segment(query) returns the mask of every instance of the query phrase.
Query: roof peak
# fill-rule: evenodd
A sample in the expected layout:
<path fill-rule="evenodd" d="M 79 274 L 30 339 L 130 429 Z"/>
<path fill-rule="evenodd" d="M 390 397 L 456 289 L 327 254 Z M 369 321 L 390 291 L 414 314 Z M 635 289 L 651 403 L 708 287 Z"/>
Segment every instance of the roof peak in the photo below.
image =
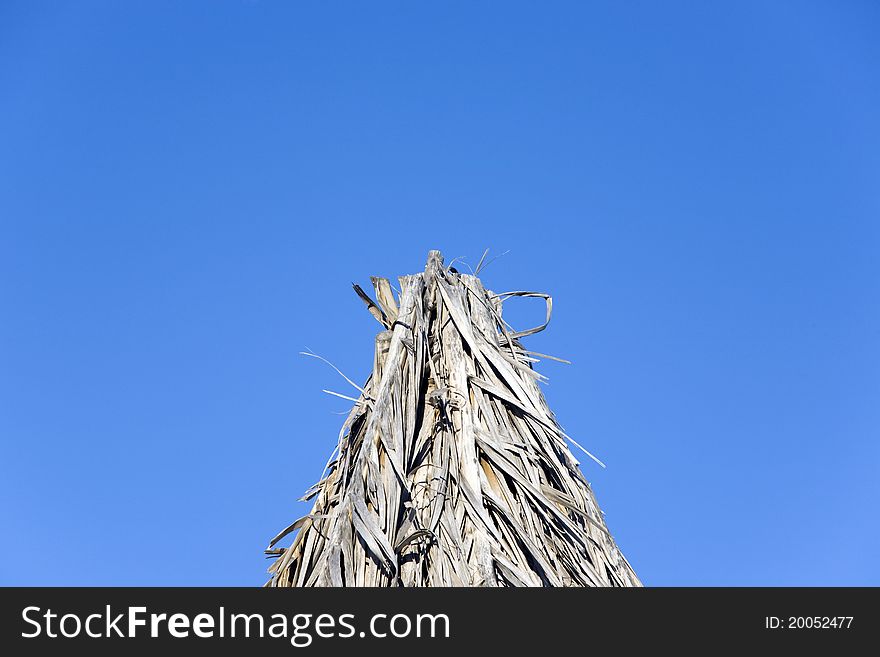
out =
<path fill-rule="evenodd" d="M 433 271 L 438 271 L 443 267 L 444 259 L 440 250 L 431 250 L 429 251 L 425 269 L 426 273 Z"/>

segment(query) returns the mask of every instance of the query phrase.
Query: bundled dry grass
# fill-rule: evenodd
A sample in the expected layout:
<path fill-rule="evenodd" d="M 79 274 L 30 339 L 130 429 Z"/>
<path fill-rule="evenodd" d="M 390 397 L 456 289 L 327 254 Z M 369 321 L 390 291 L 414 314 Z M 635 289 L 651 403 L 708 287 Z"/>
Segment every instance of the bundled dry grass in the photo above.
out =
<path fill-rule="evenodd" d="M 387 280 L 374 278 L 376 302 L 355 286 L 370 311 L 385 328 L 377 337 L 373 372 L 340 431 L 339 443 L 321 481 L 303 499 L 316 498 L 311 513 L 290 525 L 272 540 L 266 554 L 277 555 L 267 586 L 637 586 L 641 584 L 609 533 L 593 493 L 567 445 L 571 441 L 554 419 L 537 384 L 542 377 L 531 366 L 541 356 L 523 348 L 519 339 L 545 329 L 553 306 L 549 296 L 532 292 L 490 293 L 477 278 L 444 268 L 440 252 L 431 251 L 424 274 L 401 277 L 399 307 Z M 513 296 L 536 296 L 546 299 L 547 322 L 533 329 L 513 333 L 501 318 L 502 301 Z M 297 532 L 290 548 L 274 547 L 291 532 Z"/>

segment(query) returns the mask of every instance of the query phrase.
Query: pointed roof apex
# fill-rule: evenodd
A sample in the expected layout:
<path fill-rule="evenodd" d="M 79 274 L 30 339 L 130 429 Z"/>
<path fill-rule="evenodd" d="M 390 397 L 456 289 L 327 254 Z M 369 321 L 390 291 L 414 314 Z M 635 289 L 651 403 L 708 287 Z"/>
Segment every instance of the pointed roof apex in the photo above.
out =
<path fill-rule="evenodd" d="M 429 250 L 425 271 L 427 273 L 439 271 L 442 268 L 444 261 L 442 254 L 439 250 Z"/>
<path fill-rule="evenodd" d="M 550 320 L 553 302 L 548 294 L 524 290 L 493 294 L 476 278 L 487 255 L 485 251 L 474 275 L 457 274 L 434 249 L 428 255 L 424 273 L 402 276 L 397 300 L 388 279 L 372 277 L 375 301 L 355 283 L 354 289 L 383 329 L 376 338 L 372 372 L 362 387 L 345 377 L 361 394 L 357 398 L 326 391 L 354 402 L 320 482 L 307 492 L 305 499 L 315 498 L 312 512 L 289 525 L 271 540 L 266 553 L 275 557 L 268 586 L 638 586 L 642 585 L 609 532 L 602 511 L 568 443 L 603 464 L 561 429 L 538 384 L 546 379 L 532 367 L 545 356 L 526 349 L 520 339 L 544 330 Z M 536 298 L 546 302 L 546 320 L 534 328 L 516 331 L 502 319 L 502 303 L 512 298 Z M 297 532 L 288 547 L 275 547 L 292 532 Z"/>

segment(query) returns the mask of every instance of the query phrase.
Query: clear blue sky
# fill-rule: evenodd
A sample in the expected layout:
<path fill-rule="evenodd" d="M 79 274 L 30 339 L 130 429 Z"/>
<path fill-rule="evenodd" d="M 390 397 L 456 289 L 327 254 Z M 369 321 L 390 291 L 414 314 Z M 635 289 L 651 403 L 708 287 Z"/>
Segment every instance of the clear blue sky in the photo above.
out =
<path fill-rule="evenodd" d="M 274 533 L 309 508 L 295 500 L 319 475 L 334 444 L 346 402 L 320 393 L 346 385 L 327 365 L 296 355 L 309 346 L 358 380 L 370 372 L 375 324 L 348 286 L 421 270 L 431 247 L 475 264 L 484 248 L 509 253 L 487 268 L 483 281 L 494 290 L 533 289 L 552 293 L 556 310 L 549 330 L 531 340 L 533 348 L 569 358 L 573 365 L 543 364 L 549 401 L 567 431 L 607 463 L 607 471 L 584 462 L 612 531 L 645 583 L 657 585 L 880 584 L 880 274 L 880 9 L 875 2 L 598 3 L 380 2 L 26 2 L 0 5 L 0 584 L 259 585 L 264 581 L 263 548 Z M 524 302 L 511 316 L 522 326 L 541 318 L 541 305 Z"/>

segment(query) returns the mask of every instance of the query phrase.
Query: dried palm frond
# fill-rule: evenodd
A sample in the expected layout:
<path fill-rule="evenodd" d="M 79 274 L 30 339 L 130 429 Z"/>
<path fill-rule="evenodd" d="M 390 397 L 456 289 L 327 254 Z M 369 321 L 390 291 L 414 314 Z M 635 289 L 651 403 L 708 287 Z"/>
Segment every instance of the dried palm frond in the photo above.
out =
<path fill-rule="evenodd" d="M 372 314 L 386 329 L 377 336 L 373 371 L 340 431 L 338 447 L 321 480 L 305 497 L 316 498 L 311 513 L 288 526 L 271 541 L 266 552 L 275 557 L 268 586 L 641 586 L 639 580 L 611 537 L 593 493 L 567 443 L 576 444 L 558 425 L 537 384 L 542 377 L 532 367 L 540 355 L 524 349 L 519 339 L 545 329 L 553 307 L 549 296 L 532 292 L 514 292 L 498 295 L 484 289 L 479 279 L 444 267 L 440 252 L 431 251 L 424 273 L 400 278 L 399 306 L 386 279 L 373 278 L 376 300 L 354 286 Z M 532 329 L 513 333 L 500 316 L 503 300 L 515 296 L 541 297 L 547 302 L 546 322 Z M 297 532 L 289 548 L 276 548 L 277 543 L 293 532 Z"/>

